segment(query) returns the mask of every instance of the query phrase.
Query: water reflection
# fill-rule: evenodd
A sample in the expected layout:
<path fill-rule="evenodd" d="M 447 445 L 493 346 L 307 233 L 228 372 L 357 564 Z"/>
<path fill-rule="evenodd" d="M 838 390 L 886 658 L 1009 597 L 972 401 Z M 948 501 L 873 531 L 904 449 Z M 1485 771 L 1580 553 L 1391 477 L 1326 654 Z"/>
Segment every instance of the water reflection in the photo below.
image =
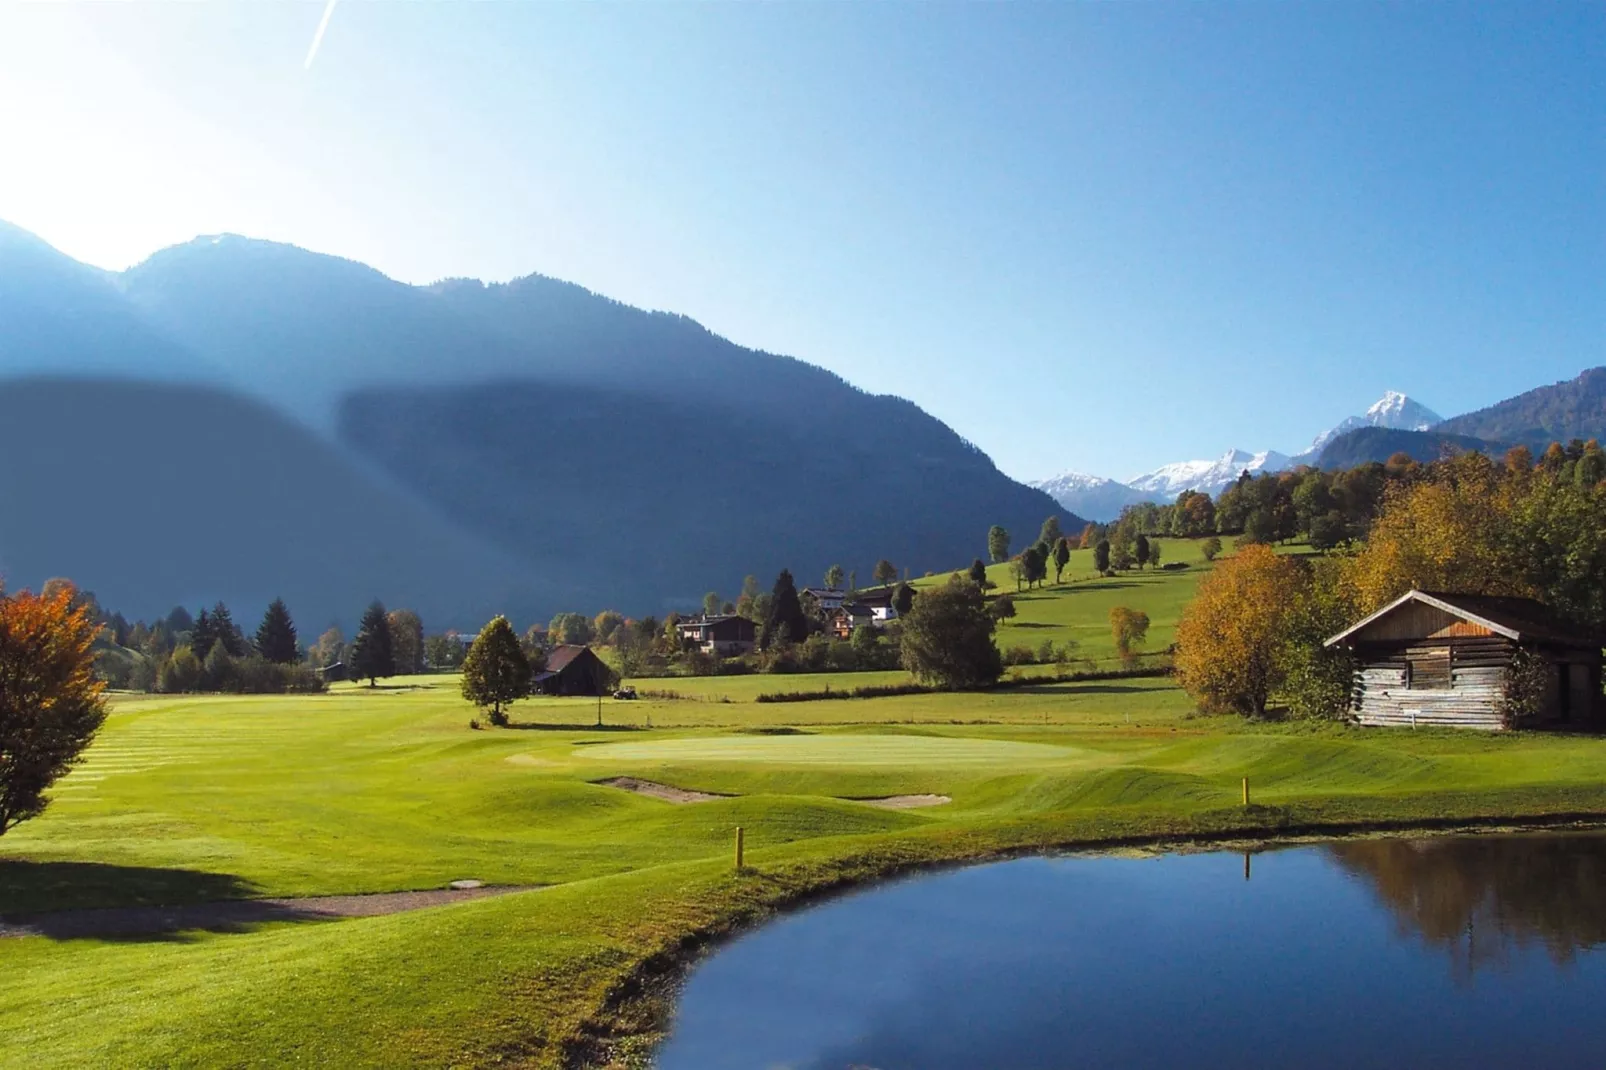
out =
<path fill-rule="evenodd" d="M 1606 834 L 1523 836 L 1489 836 L 1345 842 L 1328 846 L 1328 853 L 1347 871 L 1363 878 L 1392 914 L 1399 932 L 1446 951 L 1460 971 L 1468 974 L 1482 966 L 1508 963 L 1514 951 L 1542 945 L 1555 963 L 1571 962 L 1578 950 L 1606 944 Z"/>

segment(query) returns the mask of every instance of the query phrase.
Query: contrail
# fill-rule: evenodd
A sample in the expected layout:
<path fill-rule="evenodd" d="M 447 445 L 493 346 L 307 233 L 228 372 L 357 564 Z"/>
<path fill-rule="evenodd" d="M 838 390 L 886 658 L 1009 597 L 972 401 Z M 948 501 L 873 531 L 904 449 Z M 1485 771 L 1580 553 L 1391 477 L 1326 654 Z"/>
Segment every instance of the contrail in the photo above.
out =
<path fill-rule="evenodd" d="M 304 69 L 310 69 L 315 59 L 328 26 L 333 12 L 339 0 L 328 0 L 304 61 Z"/>

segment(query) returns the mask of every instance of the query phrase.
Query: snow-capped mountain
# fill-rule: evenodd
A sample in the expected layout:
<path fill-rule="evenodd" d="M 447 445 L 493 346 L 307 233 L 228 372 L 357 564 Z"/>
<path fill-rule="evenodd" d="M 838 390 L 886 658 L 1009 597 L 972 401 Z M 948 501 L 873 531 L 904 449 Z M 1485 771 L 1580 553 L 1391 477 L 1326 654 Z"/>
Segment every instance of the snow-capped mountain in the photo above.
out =
<path fill-rule="evenodd" d="M 1068 510 L 1103 523 L 1116 518 L 1125 506 L 1145 501 L 1169 503 L 1185 490 L 1217 495 L 1247 470 L 1252 474 L 1283 471 L 1301 464 L 1314 464 L 1326 446 L 1345 433 L 1369 426 L 1400 430 L 1426 431 L 1443 421 L 1436 413 L 1401 393 L 1390 390 L 1361 416 L 1352 416 L 1317 437 L 1307 451 L 1292 457 L 1272 450 L 1256 453 L 1233 449 L 1215 459 L 1171 463 L 1123 483 L 1102 477 L 1071 472 L 1030 485 L 1046 491 Z"/>
<path fill-rule="evenodd" d="M 1118 518 L 1124 507 L 1153 499 L 1152 495 L 1143 493 L 1115 480 L 1076 472 L 1066 472 L 1051 479 L 1035 482 L 1030 485 L 1046 492 L 1070 512 L 1089 520 L 1106 523 Z"/>
<path fill-rule="evenodd" d="M 1237 449 L 1231 449 L 1215 460 L 1199 460 L 1173 463 L 1132 479 L 1126 485 L 1151 500 L 1164 502 L 1173 500 L 1186 489 L 1216 495 L 1237 480 L 1244 471 L 1252 473 L 1281 471 L 1291 466 L 1291 458 L 1273 450 L 1253 454 Z"/>
<path fill-rule="evenodd" d="M 1425 431 L 1442 422 L 1442 417 L 1402 393 L 1389 390 L 1380 400 L 1371 406 L 1363 416 L 1352 416 L 1317 437 L 1306 451 L 1294 459 L 1299 462 L 1314 462 L 1325 447 L 1335 439 L 1350 431 L 1369 426 L 1400 430 Z"/>

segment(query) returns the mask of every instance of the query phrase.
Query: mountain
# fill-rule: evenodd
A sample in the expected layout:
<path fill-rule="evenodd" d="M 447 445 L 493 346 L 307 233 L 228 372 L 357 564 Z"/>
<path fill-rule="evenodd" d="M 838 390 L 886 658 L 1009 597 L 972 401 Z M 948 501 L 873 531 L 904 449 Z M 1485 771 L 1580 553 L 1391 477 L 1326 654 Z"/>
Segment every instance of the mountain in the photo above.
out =
<path fill-rule="evenodd" d="M 1573 438 L 1606 440 L 1606 367 L 1597 367 L 1583 372 L 1574 379 L 1535 389 L 1484 409 L 1444 421 L 1439 430 L 1527 446 L 1538 455 L 1552 442 L 1568 443 Z"/>
<path fill-rule="evenodd" d="M 636 614 L 695 604 L 709 588 L 731 593 L 749 571 L 766 581 L 784 565 L 806 578 L 837 562 L 864 575 L 883 556 L 916 575 L 974 557 L 990 524 L 1035 531 L 1048 514 L 1076 524 L 1048 495 L 1010 480 L 979 449 L 905 399 L 869 394 L 806 362 L 742 348 L 682 316 L 634 309 L 571 284 L 535 275 L 503 285 L 455 279 L 426 288 L 402 284 L 356 262 L 234 236 L 217 236 L 165 250 L 119 276 L 93 271 L 32 240 L 0 243 L 0 309 L 31 315 L 26 344 L 0 353 L 0 379 L 48 367 L 60 375 L 166 380 L 223 389 L 266 406 L 279 422 L 247 421 L 241 431 L 277 441 L 296 431 L 328 452 L 318 466 L 342 466 L 464 537 L 459 553 L 500 562 L 507 588 L 531 592 L 530 614 L 611 606 Z M 62 575 L 83 572 L 66 553 L 29 564 Z M 215 487 L 199 481 L 181 508 L 205 510 Z M 398 569 L 392 589 L 426 580 L 415 560 Z M 467 591 L 452 613 L 478 612 L 479 598 Z M 188 458 L 165 451 L 151 463 L 183 467 Z M 434 567 L 460 569 L 456 553 Z M 176 583 L 183 569 L 154 570 Z M 331 518 L 355 525 L 348 510 Z"/>
<path fill-rule="evenodd" d="M 1342 470 L 1373 462 L 1382 463 L 1398 453 L 1405 453 L 1418 462 L 1427 463 L 1452 454 L 1473 451 L 1502 455 L 1509 446 L 1470 436 L 1451 434 L 1437 428 L 1429 431 L 1402 430 L 1379 427 L 1363 427 L 1342 434 L 1324 446 L 1315 466 L 1328 470 Z"/>
<path fill-rule="evenodd" d="M 10 587 L 37 587 L 50 576 L 66 575 L 94 593 L 107 608 L 151 619 L 182 603 L 194 609 L 223 598 L 248 632 L 269 600 L 284 597 L 308 642 L 333 621 L 350 628 L 370 599 L 415 608 L 431 626 L 476 629 L 495 612 L 533 613 L 558 600 L 582 594 L 558 572 L 541 581 L 532 569 L 457 529 L 423 506 L 370 475 L 338 449 L 263 405 L 208 387 L 111 381 L 27 379 L 0 383 L 0 525 L 0 569 Z"/>
<path fill-rule="evenodd" d="M 1442 422 L 1442 418 L 1431 410 L 1401 393 L 1388 391 L 1361 416 L 1352 416 L 1317 437 L 1306 451 L 1293 458 L 1295 464 L 1315 464 L 1325 448 L 1336 439 L 1352 431 L 1367 427 L 1414 431 L 1427 431 Z"/>
<path fill-rule="evenodd" d="M 1053 478 L 1030 484 L 1047 493 L 1065 509 L 1093 521 L 1108 522 L 1118 518 L 1124 507 L 1151 500 L 1152 496 L 1138 491 L 1127 485 L 1111 479 L 1074 472 L 1067 472 Z"/>
<path fill-rule="evenodd" d="M 1128 486 L 1155 501 L 1172 501 L 1186 489 L 1215 496 L 1238 479 L 1245 470 L 1253 474 L 1281 471 L 1291 466 L 1291 458 L 1272 450 L 1253 454 L 1237 449 L 1230 449 L 1218 459 L 1174 463 L 1128 481 Z"/>

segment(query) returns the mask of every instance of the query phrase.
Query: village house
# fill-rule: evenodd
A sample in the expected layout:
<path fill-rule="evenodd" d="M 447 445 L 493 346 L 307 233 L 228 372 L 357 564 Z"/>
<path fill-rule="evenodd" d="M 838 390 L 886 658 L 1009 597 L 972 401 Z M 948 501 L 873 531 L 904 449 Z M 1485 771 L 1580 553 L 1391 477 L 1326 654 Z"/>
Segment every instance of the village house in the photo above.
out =
<path fill-rule="evenodd" d="M 715 657 L 734 657 L 752 653 L 756 646 L 756 626 L 751 620 L 735 615 L 720 615 L 694 618 L 682 621 L 678 627 L 683 640 L 693 643 L 702 651 Z"/>
<path fill-rule="evenodd" d="M 854 599 L 855 603 L 862 605 L 870 610 L 873 618 L 880 625 L 898 617 L 898 613 L 894 604 L 895 588 L 885 587 L 877 589 L 861 592 Z"/>
<path fill-rule="evenodd" d="M 800 592 L 800 597 L 805 596 L 811 597 L 823 612 L 828 614 L 842 607 L 846 596 L 844 590 L 833 588 L 806 587 Z"/>
<path fill-rule="evenodd" d="M 835 638 L 844 640 L 850 638 L 853 632 L 863 626 L 876 626 L 876 619 L 872 608 L 856 601 L 842 606 L 827 618 L 831 633 Z"/>
<path fill-rule="evenodd" d="M 589 647 L 578 645 L 562 645 L 553 650 L 548 657 L 545 670 L 537 674 L 532 681 L 532 690 L 538 694 L 552 696 L 599 696 L 608 692 L 612 682 L 613 672 Z"/>
<path fill-rule="evenodd" d="M 1435 725 L 1495 730 L 1512 727 L 1505 716 L 1513 676 L 1508 671 L 1523 653 L 1541 679 L 1542 698 L 1528 723 L 1598 724 L 1606 720 L 1602 691 L 1602 639 L 1566 622 L 1545 605 L 1530 599 L 1433 593 L 1413 590 L 1325 642 L 1328 647 L 1350 650 L 1356 661 L 1352 709 L 1361 725 Z"/>

